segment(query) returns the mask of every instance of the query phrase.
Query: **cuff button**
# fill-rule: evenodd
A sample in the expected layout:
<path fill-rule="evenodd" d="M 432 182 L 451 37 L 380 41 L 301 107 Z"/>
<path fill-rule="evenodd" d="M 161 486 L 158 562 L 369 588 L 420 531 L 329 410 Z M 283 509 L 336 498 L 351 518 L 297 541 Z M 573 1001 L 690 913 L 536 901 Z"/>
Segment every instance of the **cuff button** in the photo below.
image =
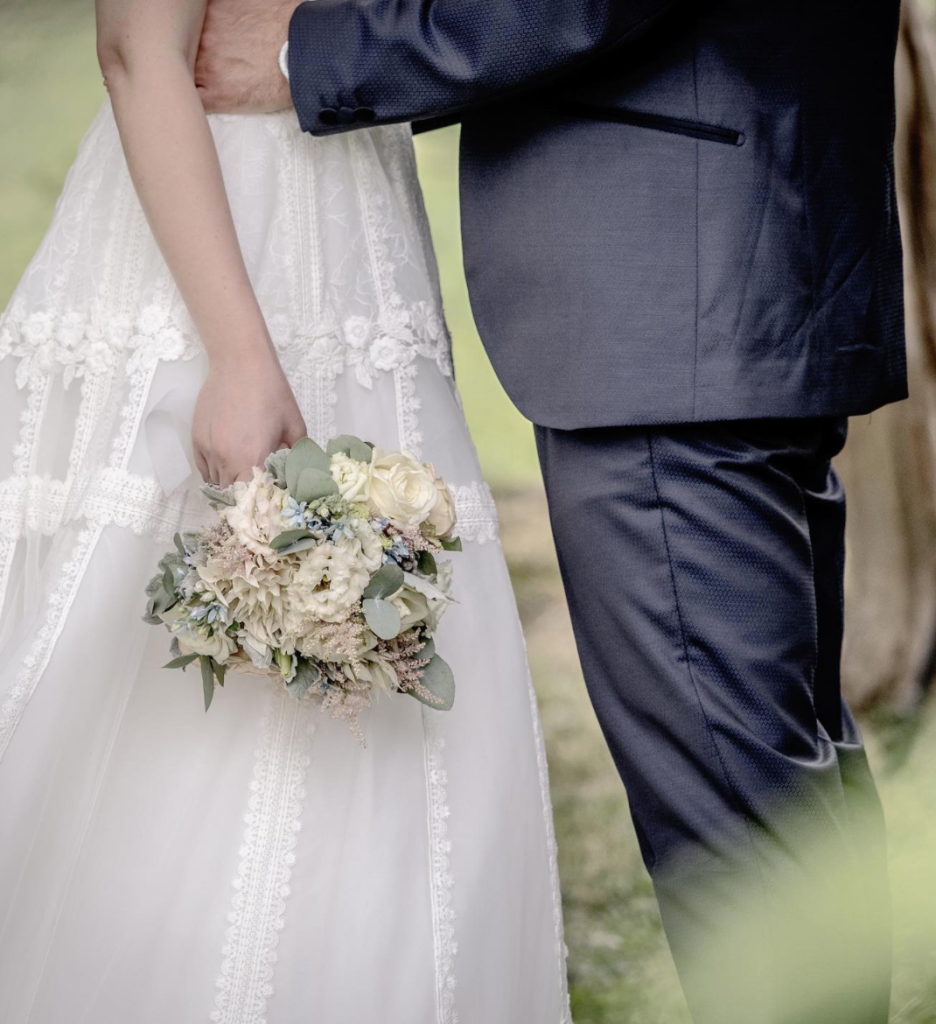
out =
<path fill-rule="evenodd" d="M 356 121 L 364 123 L 373 123 L 376 119 L 376 113 L 372 108 L 366 107 L 357 107 L 354 112 L 354 117 Z"/>
<path fill-rule="evenodd" d="M 337 110 L 333 108 L 325 108 L 320 111 L 319 118 L 321 123 L 327 126 L 336 126 L 339 122 L 339 115 Z"/>
<path fill-rule="evenodd" d="M 354 112 L 352 108 L 341 106 L 337 112 L 339 124 L 347 125 L 353 123 L 354 119 Z"/>

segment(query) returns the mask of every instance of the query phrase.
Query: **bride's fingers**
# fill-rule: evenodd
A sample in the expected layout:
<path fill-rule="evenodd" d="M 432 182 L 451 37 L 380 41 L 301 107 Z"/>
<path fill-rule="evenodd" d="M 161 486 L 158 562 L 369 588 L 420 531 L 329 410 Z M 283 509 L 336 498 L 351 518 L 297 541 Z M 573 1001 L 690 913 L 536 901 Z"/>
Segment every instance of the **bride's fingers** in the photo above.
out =
<path fill-rule="evenodd" d="M 204 481 L 209 482 L 211 478 L 209 465 L 200 449 L 196 448 L 194 451 L 196 466 Z"/>
<path fill-rule="evenodd" d="M 217 461 L 210 456 L 208 460 L 209 472 L 209 478 L 211 482 L 217 486 L 222 487 L 224 486 L 221 479 L 221 470 Z"/>

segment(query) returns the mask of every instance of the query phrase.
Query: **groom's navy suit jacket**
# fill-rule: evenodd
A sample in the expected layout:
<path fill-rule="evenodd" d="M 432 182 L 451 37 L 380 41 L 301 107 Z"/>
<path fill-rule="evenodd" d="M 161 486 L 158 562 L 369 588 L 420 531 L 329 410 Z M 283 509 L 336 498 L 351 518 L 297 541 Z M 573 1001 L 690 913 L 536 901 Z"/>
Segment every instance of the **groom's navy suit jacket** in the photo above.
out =
<path fill-rule="evenodd" d="M 289 61 L 294 100 L 302 127 L 317 136 L 391 122 L 462 120 L 461 185 L 465 263 L 476 321 L 497 371 L 519 408 L 538 424 L 562 428 L 766 417 L 837 416 L 864 413 L 905 395 L 901 254 L 893 171 L 893 65 L 900 0 L 316 0 L 297 9 L 291 26 Z"/>

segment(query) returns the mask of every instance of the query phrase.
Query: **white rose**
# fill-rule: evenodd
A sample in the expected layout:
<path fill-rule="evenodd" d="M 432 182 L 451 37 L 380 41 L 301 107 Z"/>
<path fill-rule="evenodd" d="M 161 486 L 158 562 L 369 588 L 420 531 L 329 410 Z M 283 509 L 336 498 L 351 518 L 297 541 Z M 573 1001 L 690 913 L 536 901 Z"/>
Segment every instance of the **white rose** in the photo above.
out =
<path fill-rule="evenodd" d="M 195 630 L 187 629 L 176 634 L 182 654 L 194 654 L 211 657 L 220 664 L 224 663 L 237 651 L 237 645 L 235 640 L 223 632 L 216 632 L 212 637 Z"/>
<path fill-rule="evenodd" d="M 429 517 L 439 501 L 439 493 L 432 475 L 411 453 L 392 451 L 376 448 L 374 452 L 370 468 L 370 498 L 378 512 L 396 526 L 403 529 L 417 527 Z"/>
<path fill-rule="evenodd" d="M 423 578 L 409 573 L 405 575 L 406 587 L 424 597 L 426 601 L 427 611 L 422 620 L 430 634 L 434 634 L 442 617 L 452 601 L 449 595 L 452 575 L 452 567 L 450 562 L 439 562 L 437 580 L 434 584 Z"/>
<path fill-rule="evenodd" d="M 237 504 L 225 508 L 222 514 L 234 531 L 238 542 L 256 554 L 272 556 L 274 552 L 269 543 L 285 529 L 282 514 L 288 495 L 286 490 L 275 485 L 270 474 L 255 466 L 252 480 L 248 483 L 240 480 L 233 485 Z"/>
<path fill-rule="evenodd" d="M 436 477 L 434 483 L 439 495 L 437 503 L 427 519 L 428 524 L 434 528 L 437 537 L 444 539 L 449 539 L 455 527 L 457 520 L 456 506 L 454 496 L 451 490 L 442 478 Z"/>
<path fill-rule="evenodd" d="M 307 620 L 330 622 L 343 622 L 361 598 L 364 590 L 370 581 L 371 575 L 366 566 L 360 541 L 345 538 L 336 543 L 326 543 L 302 552 L 299 565 L 287 594 L 290 616 L 297 623 Z"/>
<path fill-rule="evenodd" d="M 430 605 L 427 597 L 405 586 L 389 599 L 401 615 L 401 629 L 404 631 L 427 619 L 430 614 Z"/>
<path fill-rule="evenodd" d="M 339 452 L 332 456 L 330 466 L 332 476 L 338 486 L 342 498 L 350 502 L 365 502 L 369 499 L 370 469 L 369 465 L 351 458 L 343 453 Z"/>

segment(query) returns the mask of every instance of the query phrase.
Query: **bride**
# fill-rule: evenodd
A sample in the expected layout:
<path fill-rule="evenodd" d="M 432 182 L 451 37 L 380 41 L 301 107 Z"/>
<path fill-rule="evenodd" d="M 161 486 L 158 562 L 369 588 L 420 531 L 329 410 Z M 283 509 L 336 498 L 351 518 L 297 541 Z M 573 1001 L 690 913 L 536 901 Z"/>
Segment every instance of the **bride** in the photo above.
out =
<path fill-rule="evenodd" d="M 497 536 L 496 516 L 459 408 L 429 234 L 408 129 L 399 125 L 317 140 L 301 133 L 294 113 L 205 117 L 192 77 L 205 0 L 98 0 L 99 50 L 109 96 L 83 142 L 45 239 L 0 324 L 0 1024 L 299 1024 L 559 1024 L 569 1021 L 556 861 L 543 745 L 514 600 Z M 201 477 L 225 486 L 306 433 L 320 441 L 346 432 L 418 453 L 454 484 L 465 552 L 453 556 L 459 602 L 447 614 L 438 639 L 460 685 L 455 709 L 445 715 L 404 698 L 379 701 L 362 719 L 366 750 L 344 726 L 255 676 L 231 676 L 206 716 L 197 674 L 165 671 L 167 634 L 143 624 L 144 586 L 177 529 L 198 526 L 208 518 Z"/>

